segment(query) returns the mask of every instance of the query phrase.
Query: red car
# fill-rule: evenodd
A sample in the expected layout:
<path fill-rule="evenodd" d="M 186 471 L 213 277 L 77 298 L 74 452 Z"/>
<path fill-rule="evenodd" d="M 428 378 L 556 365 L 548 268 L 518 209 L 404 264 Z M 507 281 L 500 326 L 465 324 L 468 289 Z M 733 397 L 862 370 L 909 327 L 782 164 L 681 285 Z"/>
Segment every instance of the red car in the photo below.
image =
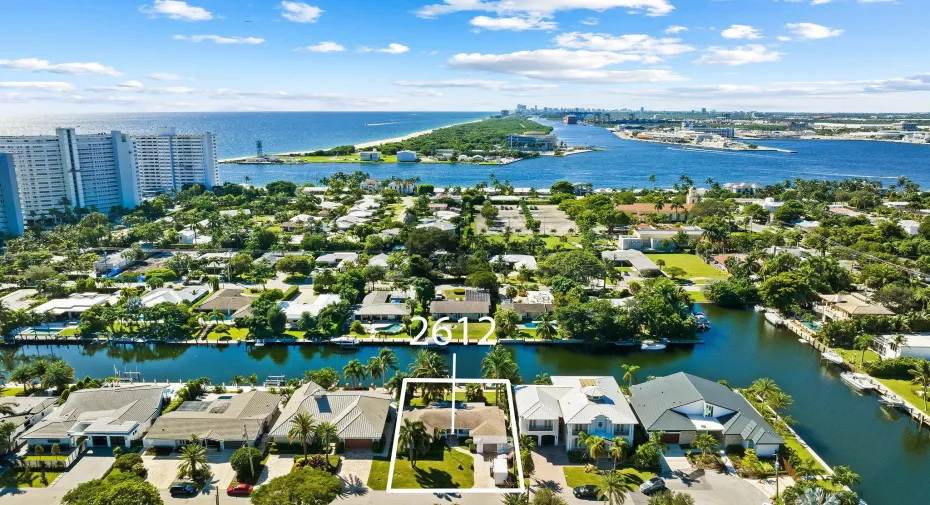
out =
<path fill-rule="evenodd" d="M 253 486 L 248 484 L 242 483 L 234 485 L 230 485 L 227 489 L 227 494 L 231 496 L 248 496 L 253 490 Z"/>

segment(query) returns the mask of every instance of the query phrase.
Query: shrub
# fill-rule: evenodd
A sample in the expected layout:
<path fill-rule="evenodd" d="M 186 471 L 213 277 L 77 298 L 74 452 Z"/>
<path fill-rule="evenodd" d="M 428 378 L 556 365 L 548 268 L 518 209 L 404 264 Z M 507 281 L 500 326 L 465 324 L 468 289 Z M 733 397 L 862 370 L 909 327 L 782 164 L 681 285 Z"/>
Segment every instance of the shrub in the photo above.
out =
<path fill-rule="evenodd" d="M 911 357 L 897 357 L 899 358 L 888 359 L 880 361 L 868 362 L 865 365 L 866 371 L 871 375 L 878 378 L 908 380 L 912 378 L 908 370 L 915 368 L 920 359 Z"/>
<path fill-rule="evenodd" d="M 358 320 L 357 320 L 352 323 L 351 327 L 351 331 L 357 334 L 364 334 L 365 330 L 363 324 Z"/>
<path fill-rule="evenodd" d="M 285 301 L 290 301 L 298 295 L 299 291 L 299 286 L 290 286 L 287 290 L 283 292 L 281 299 Z"/>
<path fill-rule="evenodd" d="M 567 456 L 570 463 L 581 463 L 586 461 L 585 454 L 583 450 L 577 449 L 572 449 L 567 452 Z"/>
<path fill-rule="evenodd" d="M 230 459 L 230 465 L 240 479 L 252 479 L 258 476 L 252 474 L 252 468 L 259 471 L 260 463 L 263 457 L 262 452 L 256 448 L 246 446 L 238 449 L 233 453 Z"/>
<path fill-rule="evenodd" d="M 465 444 L 471 453 L 472 452 L 476 452 L 476 445 L 473 440 L 474 439 L 468 438 L 470 439 L 466 439 Z"/>
<path fill-rule="evenodd" d="M 135 465 L 142 465 L 143 463 L 141 456 L 137 453 L 127 453 L 119 456 L 113 464 L 113 468 L 121 471 L 122 472 L 132 472 Z"/>
<path fill-rule="evenodd" d="M 375 440 L 373 441 L 372 442 L 372 451 L 375 453 L 380 453 L 382 449 L 380 440 Z"/>

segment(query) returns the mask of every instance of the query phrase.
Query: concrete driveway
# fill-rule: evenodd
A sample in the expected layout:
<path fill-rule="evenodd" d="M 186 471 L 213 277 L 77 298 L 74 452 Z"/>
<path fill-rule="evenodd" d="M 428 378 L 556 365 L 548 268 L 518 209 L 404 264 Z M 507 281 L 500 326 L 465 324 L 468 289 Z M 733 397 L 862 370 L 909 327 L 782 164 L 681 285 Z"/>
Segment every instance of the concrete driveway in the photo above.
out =
<path fill-rule="evenodd" d="M 176 479 L 179 460 L 178 456 L 173 454 L 168 456 L 157 456 L 143 455 L 143 463 L 147 471 L 146 481 L 147 481 L 160 490 L 167 490 Z"/>
<path fill-rule="evenodd" d="M 74 488 L 81 483 L 102 477 L 105 472 L 114 463 L 115 459 L 112 454 L 112 450 L 108 448 L 98 448 L 96 449 L 90 449 L 82 455 L 70 470 L 61 475 L 61 477 L 54 481 L 51 485 L 57 491 L 66 492 Z"/>
<path fill-rule="evenodd" d="M 341 464 L 337 475 L 343 482 L 344 493 L 347 495 L 363 495 L 368 492 L 367 483 L 371 470 L 373 454 L 371 450 L 347 450 L 341 456 Z"/>
<path fill-rule="evenodd" d="M 290 473 L 294 463 L 294 456 L 290 455 L 272 454 L 266 463 L 265 469 L 258 480 L 258 484 L 261 484 L 270 480 Z"/>

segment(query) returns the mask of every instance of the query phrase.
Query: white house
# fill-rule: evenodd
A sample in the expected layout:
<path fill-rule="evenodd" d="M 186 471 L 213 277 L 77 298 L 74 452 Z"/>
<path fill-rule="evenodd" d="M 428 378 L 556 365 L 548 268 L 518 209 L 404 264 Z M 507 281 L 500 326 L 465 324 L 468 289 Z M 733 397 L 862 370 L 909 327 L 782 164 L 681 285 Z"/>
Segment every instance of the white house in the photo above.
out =
<path fill-rule="evenodd" d="M 371 151 L 363 151 L 359 153 L 360 157 L 360 161 L 371 161 L 373 162 L 380 161 L 380 153 L 376 149 Z"/>
<path fill-rule="evenodd" d="M 639 424 L 627 399 L 613 376 L 553 376 L 551 385 L 521 385 L 515 387 L 516 407 L 520 425 L 520 432 L 533 438 L 540 445 L 564 446 L 567 451 L 581 447 L 578 436 L 581 432 L 605 438 L 608 442 L 616 438 L 624 438 L 632 446 L 635 426 Z"/>
<path fill-rule="evenodd" d="M 456 405 L 455 412 L 455 435 L 461 439 L 471 438 L 475 444 L 477 453 L 506 453 L 512 448 L 508 442 L 505 413 L 496 406 L 486 406 L 482 404 L 466 403 L 462 405 Z M 428 432 L 432 433 L 436 429 L 448 429 L 452 424 L 452 409 L 447 406 L 441 407 L 429 407 L 405 411 L 402 415 L 403 419 L 409 419 L 413 421 L 422 421 L 426 426 Z M 449 436 L 443 432 L 442 437 Z"/>
<path fill-rule="evenodd" d="M 410 195 L 414 193 L 416 188 L 413 183 L 409 182 L 394 180 L 388 184 L 387 188 L 396 191 L 402 195 Z"/>
<path fill-rule="evenodd" d="M 333 253 L 329 253 L 319 256 L 315 261 L 316 265 L 335 267 L 341 270 L 345 270 L 348 266 L 348 264 L 356 262 L 358 258 L 358 253 L 350 252 L 337 252 Z"/>
<path fill-rule="evenodd" d="M 191 229 L 185 228 L 178 233 L 178 240 L 180 244 L 189 245 L 209 244 L 212 240 L 212 237 L 202 233 L 198 233 Z"/>
<path fill-rule="evenodd" d="M 178 290 L 163 288 L 155 289 L 141 296 L 141 304 L 146 307 L 152 307 L 162 303 L 167 303 L 178 304 L 183 303 L 192 304 L 210 293 L 210 289 L 205 286 L 191 286 Z"/>
<path fill-rule="evenodd" d="M 33 311 L 40 314 L 48 314 L 55 317 L 62 316 L 73 319 L 92 307 L 105 304 L 116 299 L 115 295 L 92 293 L 75 293 L 66 298 L 51 300 L 34 308 Z"/>
<path fill-rule="evenodd" d="M 26 441 L 30 446 L 58 444 L 63 447 L 75 447 L 79 438 L 86 437 L 89 447 L 110 447 L 118 445 L 128 447 L 132 442 L 140 439 L 149 429 L 161 410 L 165 386 L 149 385 L 120 385 L 122 386 L 79 390 L 71 393 L 65 403 L 40 422 L 22 434 L 20 438 Z"/>
<path fill-rule="evenodd" d="M 99 275 L 105 275 L 115 271 L 119 271 L 129 265 L 133 261 L 129 258 L 125 258 L 119 253 L 112 254 L 106 255 L 104 257 L 94 263 L 95 272 Z"/>
<path fill-rule="evenodd" d="M 930 359 L 930 333 L 919 333 L 915 334 L 890 334 L 877 336 L 872 345 L 872 349 L 876 351 L 883 359 L 891 359 L 903 356 L 927 359 Z M 902 340 L 900 344 L 894 342 L 899 335 Z"/>
<path fill-rule="evenodd" d="M 890 208 L 899 210 L 903 210 L 907 208 L 910 202 L 905 201 L 890 201 L 882 203 L 883 205 Z"/>
<path fill-rule="evenodd" d="M 663 441 L 670 444 L 692 444 L 697 433 L 709 433 L 715 436 L 722 447 L 740 446 L 744 449 L 754 449 L 757 455 L 767 457 L 774 456 L 784 441 L 747 400 L 724 385 L 682 372 L 654 379 L 631 387 L 631 404 L 646 432 L 661 432 Z"/>
<path fill-rule="evenodd" d="M 902 220 L 898 222 L 899 226 L 907 232 L 910 236 L 914 236 L 919 233 L 919 229 L 920 223 L 916 221 L 912 220 Z"/>
<path fill-rule="evenodd" d="M 538 266 L 535 257 L 531 255 L 515 254 L 503 254 L 505 255 L 495 256 L 490 259 L 491 264 L 495 264 L 498 262 L 502 262 L 508 264 L 513 270 L 518 271 L 524 267 L 528 270 L 533 271 L 537 270 Z"/>
<path fill-rule="evenodd" d="M 59 401 L 59 397 L 40 396 L 20 397 L 8 396 L 0 397 L 0 405 L 4 405 L 8 406 L 13 410 L 13 414 L 8 416 L 0 415 L 0 423 L 12 423 L 15 429 L 11 435 L 11 440 L 16 441 L 20 434 L 27 430 L 32 426 L 41 421 L 47 416 L 54 411 Z"/>
<path fill-rule="evenodd" d="M 406 150 L 396 152 L 397 160 L 399 162 L 414 162 L 418 161 L 417 152 Z"/>
<path fill-rule="evenodd" d="M 278 303 L 279 308 L 285 313 L 288 324 L 293 326 L 298 323 L 303 313 L 310 313 L 313 317 L 318 316 L 320 312 L 324 307 L 338 303 L 341 299 L 340 295 L 331 293 L 329 294 L 320 294 L 314 299 L 312 303 L 303 303 L 283 301 Z"/>

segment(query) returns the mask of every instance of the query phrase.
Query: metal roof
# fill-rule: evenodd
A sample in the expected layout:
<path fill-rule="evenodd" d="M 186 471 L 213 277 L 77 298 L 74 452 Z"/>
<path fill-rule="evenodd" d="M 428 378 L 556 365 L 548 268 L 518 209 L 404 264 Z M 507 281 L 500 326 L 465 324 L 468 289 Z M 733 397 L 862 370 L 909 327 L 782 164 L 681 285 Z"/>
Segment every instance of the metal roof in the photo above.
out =
<path fill-rule="evenodd" d="M 317 423 L 328 422 L 336 424 L 341 440 L 359 438 L 376 439 L 382 436 L 392 400 L 391 395 L 370 391 L 328 391 L 313 382 L 309 382 L 296 390 L 284 408 L 281 415 L 270 432 L 270 436 L 286 437 L 291 427 L 293 417 L 298 413 L 310 413 Z"/>

